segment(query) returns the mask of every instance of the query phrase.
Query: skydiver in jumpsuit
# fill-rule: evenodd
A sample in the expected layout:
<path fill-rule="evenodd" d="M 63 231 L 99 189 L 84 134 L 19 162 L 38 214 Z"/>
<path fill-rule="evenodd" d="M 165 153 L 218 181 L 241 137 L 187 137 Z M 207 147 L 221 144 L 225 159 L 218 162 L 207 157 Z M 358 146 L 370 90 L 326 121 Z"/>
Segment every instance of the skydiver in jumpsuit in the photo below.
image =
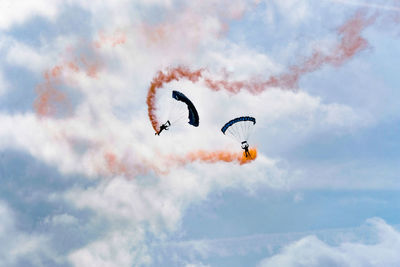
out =
<path fill-rule="evenodd" d="M 251 156 L 249 150 L 249 143 L 248 145 L 247 141 L 243 141 L 241 144 L 243 145 L 241 145 L 242 149 L 246 150 L 245 151 L 245 155 L 246 157 L 250 157 Z"/>
<path fill-rule="evenodd" d="M 160 133 L 164 130 L 168 130 L 168 129 L 171 124 L 169 120 L 166 120 L 168 121 L 160 126 L 160 130 L 156 133 L 154 134 L 156 135 L 160 135 Z"/>

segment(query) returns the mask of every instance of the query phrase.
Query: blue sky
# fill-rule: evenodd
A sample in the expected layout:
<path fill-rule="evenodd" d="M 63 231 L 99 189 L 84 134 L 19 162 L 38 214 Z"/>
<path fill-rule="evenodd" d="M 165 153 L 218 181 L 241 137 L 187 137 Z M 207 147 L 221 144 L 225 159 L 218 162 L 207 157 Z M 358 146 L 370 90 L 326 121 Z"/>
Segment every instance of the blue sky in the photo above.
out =
<path fill-rule="evenodd" d="M 212 0 L 187 2 L 170 0 L 107 1 L 86 3 L 75 0 L 5 1 L 0 6 L 0 123 L 0 266 L 333 266 L 397 266 L 399 261 L 400 235 L 399 189 L 400 161 L 399 55 L 398 19 L 400 7 L 396 1 L 327 0 L 316 2 L 309 0 L 216 1 Z M 244 89 L 239 93 L 210 90 L 203 78 L 194 83 L 184 79 L 172 82 L 159 89 L 156 100 L 157 116 L 164 117 L 168 105 L 163 103 L 172 90 L 180 90 L 192 99 L 200 115 L 200 126 L 195 129 L 185 126 L 173 128 L 159 137 L 154 136 L 147 113 L 146 95 L 156 72 L 182 65 L 192 70 L 204 68 L 204 75 L 216 80 L 241 81 L 268 80 L 270 76 L 291 72 L 290 66 L 298 66 L 316 50 L 329 56 L 340 41 L 337 29 L 359 13 L 376 19 L 360 33 L 369 45 L 348 58 L 341 65 L 323 64 L 317 70 L 302 74 L 295 88 L 268 87 L 257 96 Z M 181 164 L 175 159 L 200 150 L 224 150 L 240 154 L 240 145 L 219 132 L 223 123 L 239 115 L 252 115 L 258 119 L 249 144 L 258 148 L 257 160 L 241 166 L 236 162 L 196 162 Z M 43 113 L 35 106 L 39 101 L 56 112 Z M 46 88 L 43 95 L 37 88 Z"/>

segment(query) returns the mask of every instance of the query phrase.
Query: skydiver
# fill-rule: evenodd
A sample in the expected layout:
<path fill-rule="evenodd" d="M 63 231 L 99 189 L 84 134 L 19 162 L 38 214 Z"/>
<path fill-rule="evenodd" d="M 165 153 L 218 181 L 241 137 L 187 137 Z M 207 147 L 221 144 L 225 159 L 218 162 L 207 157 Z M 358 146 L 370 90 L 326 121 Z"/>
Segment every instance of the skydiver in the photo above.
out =
<path fill-rule="evenodd" d="M 166 120 L 168 121 L 160 126 L 160 130 L 159 131 L 154 134 L 156 135 L 160 135 L 160 133 L 164 130 L 168 130 L 168 129 L 171 124 L 169 120 Z"/>
<path fill-rule="evenodd" d="M 242 146 L 241 144 L 242 149 L 246 150 L 245 151 L 245 155 L 246 157 L 250 157 L 251 156 L 249 150 L 249 146 L 247 142 L 248 141 L 245 141 L 241 142 Z"/>

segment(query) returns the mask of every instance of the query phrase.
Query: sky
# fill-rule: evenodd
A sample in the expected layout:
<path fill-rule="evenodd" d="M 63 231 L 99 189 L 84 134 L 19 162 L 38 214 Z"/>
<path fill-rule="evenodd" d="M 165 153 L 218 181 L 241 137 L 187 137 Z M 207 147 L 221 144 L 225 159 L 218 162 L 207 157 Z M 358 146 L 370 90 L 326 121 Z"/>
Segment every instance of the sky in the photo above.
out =
<path fill-rule="evenodd" d="M 194 267 L 217 266 L 398 266 L 400 261 L 400 108 L 399 104 L 400 6 L 399 0 L 204 0 L 200 1 L 160 0 L 81 1 L 75 0 L 2 0 L 0 7 L 0 266 L 179 266 Z M 200 126 L 193 127 L 184 121 L 158 136 L 153 134 L 169 117 L 175 101 L 170 97 L 172 90 L 179 90 L 192 100 L 199 114 Z M 256 118 L 249 141 L 253 158 L 243 158 L 241 144 L 221 133 L 221 126 L 237 116 L 252 116 Z"/>

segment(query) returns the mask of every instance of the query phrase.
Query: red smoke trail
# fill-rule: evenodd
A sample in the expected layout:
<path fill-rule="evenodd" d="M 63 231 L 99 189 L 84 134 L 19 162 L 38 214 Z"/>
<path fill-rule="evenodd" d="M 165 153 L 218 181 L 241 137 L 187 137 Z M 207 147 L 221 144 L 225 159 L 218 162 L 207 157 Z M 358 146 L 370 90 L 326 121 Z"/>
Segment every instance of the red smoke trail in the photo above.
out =
<path fill-rule="evenodd" d="M 148 91 L 147 98 L 146 102 L 148 106 L 148 115 L 150 120 L 153 128 L 157 133 L 159 124 L 157 120 L 156 113 L 155 100 L 157 89 L 162 88 L 165 84 L 175 80 L 176 82 L 182 78 L 186 78 L 192 82 L 197 82 L 202 75 L 202 69 L 194 71 L 190 71 L 188 68 L 182 67 L 176 67 L 178 68 L 169 69 L 165 74 L 160 70 L 154 78 Z"/>

